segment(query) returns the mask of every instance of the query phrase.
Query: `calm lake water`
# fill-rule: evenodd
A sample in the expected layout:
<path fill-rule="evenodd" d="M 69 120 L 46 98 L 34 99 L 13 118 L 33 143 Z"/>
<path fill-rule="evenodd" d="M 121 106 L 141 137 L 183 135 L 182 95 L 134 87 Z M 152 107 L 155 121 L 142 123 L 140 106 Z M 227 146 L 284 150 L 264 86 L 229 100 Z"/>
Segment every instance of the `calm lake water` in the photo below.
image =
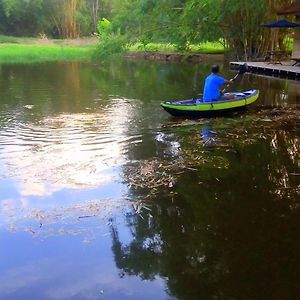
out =
<path fill-rule="evenodd" d="M 261 93 L 259 100 L 244 113 L 224 118 L 190 120 L 173 118 L 160 108 L 159 103 L 163 100 L 192 98 L 195 89 L 201 93 L 203 79 L 209 71 L 210 65 L 198 65 L 125 60 L 104 65 L 81 63 L 58 63 L 31 65 L 0 65 L 0 299 L 248 299 L 298 299 L 300 294 L 299 276 L 300 272 L 300 188 L 299 131 L 300 82 L 246 74 L 231 87 L 235 90 L 258 88 Z M 226 69 L 223 73 L 228 79 L 236 74 Z"/>

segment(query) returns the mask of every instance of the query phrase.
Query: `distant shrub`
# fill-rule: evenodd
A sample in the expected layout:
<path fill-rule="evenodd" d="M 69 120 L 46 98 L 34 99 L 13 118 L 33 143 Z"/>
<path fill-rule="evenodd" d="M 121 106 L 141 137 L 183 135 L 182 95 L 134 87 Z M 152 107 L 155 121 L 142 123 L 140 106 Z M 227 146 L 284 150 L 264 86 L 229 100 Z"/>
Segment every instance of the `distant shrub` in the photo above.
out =
<path fill-rule="evenodd" d="M 97 59 L 101 60 L 108 59 L 112 57 L 119 56 L 127 50 L 126 43 L 124 36 L 118 35 L 111 35 L 101 40 L 97 46 L 94 54 L 94 58 Z"/>
<path fill-rule="evenodd" d="M 17 44 L 18 42 L 17 38 L 10 36 L 0 35 L 0 43 L 4 43 Z"/>
<path fill-rule="evenodd" d="M 104 18 L 103 18 L 98 22 L 97 26 L 97 30 L 99 35 L 99 37 L 103 38 L 111 35 L 112 33 L 112 24 L 108 19 Z"/>
<path fill-rule="evenodd" d="M 97 28 L 99 35 L 99 43 L 96 48 L 94 55 L 93 55 L 95 59 L 102 60 L 108 59 L 112 57 L 118 56 L 125 52 L 127 48 L 126 36 L 118 33 L 114 33 L 113 30 L 112 24 L 108 19 L 102 18 L 98 23 Z"/>

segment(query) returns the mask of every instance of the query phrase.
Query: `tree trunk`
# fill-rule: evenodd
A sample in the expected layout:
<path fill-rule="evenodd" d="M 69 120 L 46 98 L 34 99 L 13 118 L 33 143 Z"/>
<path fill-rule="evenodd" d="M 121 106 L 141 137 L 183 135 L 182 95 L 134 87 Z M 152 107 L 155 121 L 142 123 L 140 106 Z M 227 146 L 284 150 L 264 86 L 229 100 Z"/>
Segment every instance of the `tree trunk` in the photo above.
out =
<path fill-rule="evenodd" d="M 99 11 L 99 0 L 92 0 L 91 7 L 92 14 L 93 28 L 94 32 L 97 32 L 98 15 Z"/>

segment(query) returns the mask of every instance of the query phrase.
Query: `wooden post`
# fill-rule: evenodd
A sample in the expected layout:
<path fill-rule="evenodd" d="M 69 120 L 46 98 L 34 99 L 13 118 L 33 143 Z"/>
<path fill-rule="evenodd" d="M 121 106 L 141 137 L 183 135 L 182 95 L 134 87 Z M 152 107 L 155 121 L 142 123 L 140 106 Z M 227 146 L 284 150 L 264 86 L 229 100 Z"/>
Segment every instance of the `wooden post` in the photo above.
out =
<path fill-rule="evenodd" d="M 299 59 L 300 59 L 300 27 L 295 27 L 294 32 L 294 41 L 292 54 L 292 58 Z M 296 21 L 298 23 L 300 23 L 300 16 L 297 16 Z"/>

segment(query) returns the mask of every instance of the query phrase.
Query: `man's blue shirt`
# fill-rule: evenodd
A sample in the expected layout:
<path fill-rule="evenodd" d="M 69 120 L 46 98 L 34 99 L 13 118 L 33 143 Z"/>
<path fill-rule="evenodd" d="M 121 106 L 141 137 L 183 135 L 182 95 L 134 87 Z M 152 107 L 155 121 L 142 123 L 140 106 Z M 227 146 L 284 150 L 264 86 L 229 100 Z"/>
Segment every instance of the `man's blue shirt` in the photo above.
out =
<path fill-rule="evenodd" d="M 206 102 L 213 100 L 219 99 L 221 96 L 220 89 L 222 85 L 226 82 L 226 80 L 220 76 L 217 75 L 212 73 L 205 79 L 205 82 L 203 94 L 203 101 Z"/>

